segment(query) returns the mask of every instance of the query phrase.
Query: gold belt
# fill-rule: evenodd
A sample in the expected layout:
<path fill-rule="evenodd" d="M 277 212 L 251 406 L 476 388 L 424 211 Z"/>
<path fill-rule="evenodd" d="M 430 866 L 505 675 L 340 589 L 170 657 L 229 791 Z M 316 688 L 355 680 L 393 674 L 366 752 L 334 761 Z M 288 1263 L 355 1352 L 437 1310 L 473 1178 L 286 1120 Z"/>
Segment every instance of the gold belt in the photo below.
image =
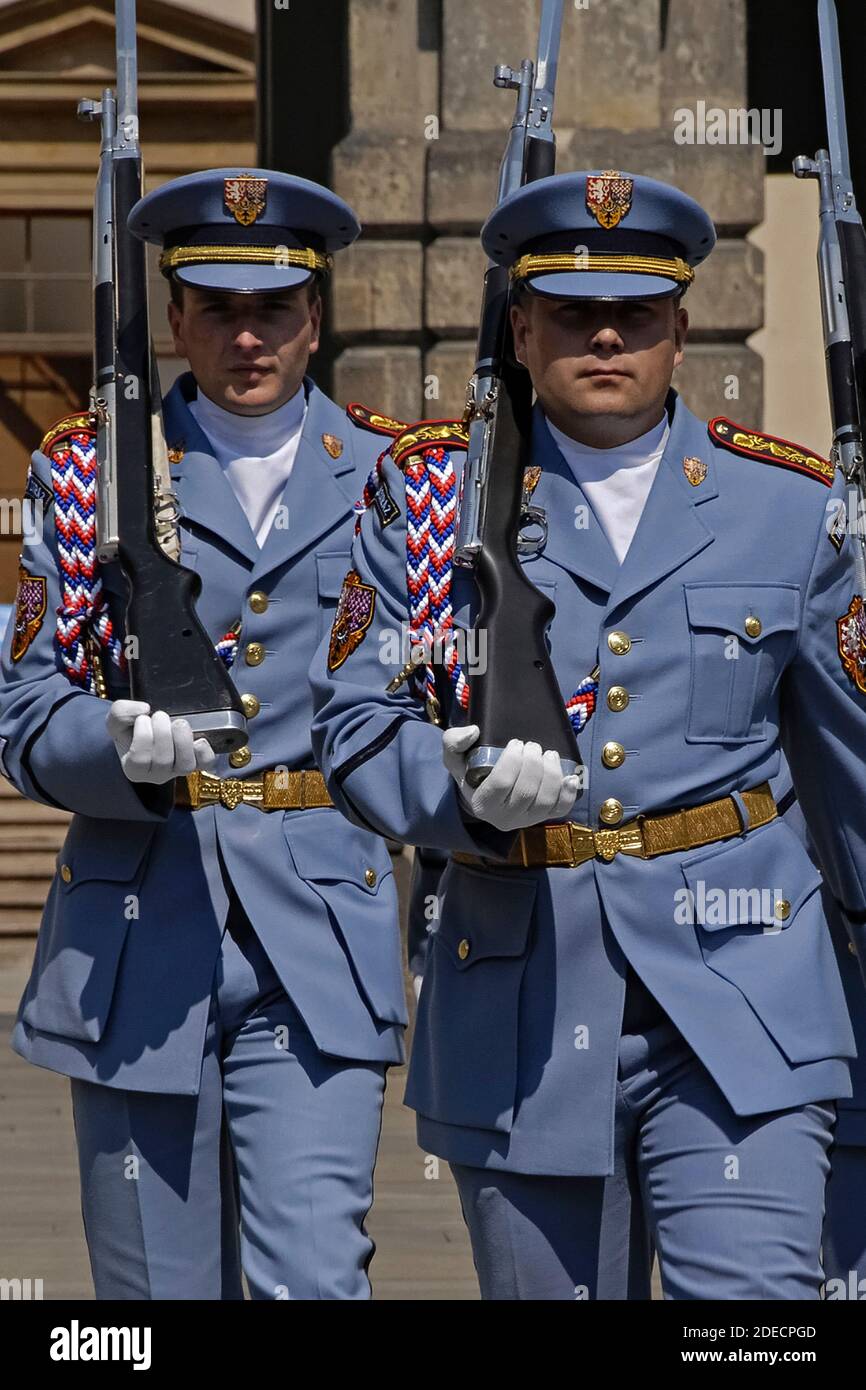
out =
<path fill-rule="evenodd" d="M 647 859 L 666 853 L 697 848 L 708 843 L 733 837 L 768 823 L 777 817 L 778 812 L 768 781 L 740 794 L 748 815 L 748 824 L 744 826 L 736 802 L 729 796 L 698 806 L 659 816 L 640 816 L 619 828 L 594 830 L 587 826 L 572 822 L 543 824 L 525 829 L 519 833 L 507 860 L 498 860 L 456 852 L 452 856 L 455 861 L 484 868 L 521 867 L 529 868 L 576 867 L 598 856 L 609 863 L 619 853 Z"/>
<path fill-rule="evenodd" d="M 316 770 L 291 771 L 274 769 L 264 771 L 259 777 L 246 779 L 236 778 L 221 778 L 206 772 L 197 771 L 175 780 L 175 804 L 194 810 L 218 803 L 231 810 L 241 803 L 254 804 L 264 811 L 278 809 L 305 809 L 333 805 L 321 773 Z"/>

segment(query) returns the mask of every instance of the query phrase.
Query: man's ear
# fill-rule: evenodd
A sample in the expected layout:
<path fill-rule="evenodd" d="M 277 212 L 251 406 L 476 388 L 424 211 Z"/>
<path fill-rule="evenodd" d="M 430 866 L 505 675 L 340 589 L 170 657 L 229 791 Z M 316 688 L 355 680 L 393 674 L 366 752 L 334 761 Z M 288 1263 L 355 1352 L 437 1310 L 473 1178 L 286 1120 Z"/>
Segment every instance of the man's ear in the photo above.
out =
<path fill-rule="evenodd" d="M 311 329 L 311 335 L 309 349 L 311 355 L 319 350 L 321 327 L 323 311 L 323 302 L 320 295 L 310 303 L 309 310 Z"/>
<path fill-rule="evenodd" d="M 688 333 L 689 321 L 688 311 L 678 302 L 675 307 L 675 366 L 679 366 L 684 358 L 684 349 Z"/>
<path fill-rule="evenodd" d="M 525 367 L 527 365 L 525 359 L 525 346 L 528 327 L 528 317 L 524 306 L 517 304 L 512 304 L 510 308 L 510 314 L 514 346 L 514 354 L 518 362 Z"/>
<path fill-rule="evenodd" d="M 167 318 L 172 335 L 175 354 L 185 359 L 188 357 L 185 347 L 182 332 L 183 315 L 176 304 L 170 300 L 167 307 Z"/>

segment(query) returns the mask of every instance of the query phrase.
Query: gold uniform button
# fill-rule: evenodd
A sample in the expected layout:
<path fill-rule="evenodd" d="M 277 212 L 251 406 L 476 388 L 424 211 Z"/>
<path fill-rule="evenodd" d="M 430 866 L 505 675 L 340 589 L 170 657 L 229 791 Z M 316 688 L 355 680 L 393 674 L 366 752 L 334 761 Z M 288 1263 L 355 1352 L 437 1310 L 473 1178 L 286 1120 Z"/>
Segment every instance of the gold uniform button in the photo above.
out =
<path fill-rule="evenodd" d="M 372 867 L 368 867 L 365 871 L 364 876 L 366 884 L 372 888 L 377 883 L 377 876 L 376 872 Z"/>
<path fill-rule="evenodd" d="M 631 639 L 625 632 L 618 630 L 611 632 L 608 636 L 607 641 L 609 649 L 615 654 L 620 655 L 625 654 L 631 649 Z"/>
<path fill-rule="evenodd" d="M 629 703 L 630 697 L 626 689 L 621 686 L 612 686 L 607 693 L 607 703 L 610 709 L 615 712 L 619 712 L 625 709 Z"/>
<path fill-rule="evenodd" d="M 251 719 L 257 716 L 260 711 L 260 702 L 256 696 L 252 694 L 246 693 L 241 695 L 241 702 L 244 713 L 247 718 Z"/>
<path fill-rule="evenodd" d="M 791 905 L 789 901 L 784 899 L 780 899 L 775 901 L 775 917 L 781 920 L 785 920 L 789 917 L 791 909 Z"/>
<path fill-rule="evenodd" d="M 257 614 L 261 614 L 265 612 L 269 605 L 269 600 L 267 595 L 261 591 L 254 591 L 249 596 L 249 605 L 253 612 Z"/>
<path fill-rule="evenodd" d="M 460 960 L 466 960 L 470 952 L 470 944 L 469 940 L 464 938 L 459 942 L 458 949 L 458 955 Z"/>
<path fill-rule="evenodd" d="M 605 744 L 602 750 L 602 760 L 605 766 L 609 768 L 617 768 L 624 762 L 626 754 L 622 745 L 614 740 Z"/>
<path fill-rule="evenodd" d="M 245 745 L 232 752 L 229 756 L 228 760 L 231 766 L 235 768 L 239 768 L 247 765 L 251 760 L 252 755 L 248 745 Z"/>
<path fill-rule="evenodd" d="M 614 798 L 608 798 L 601 805 L 599 811 L 599 817 L 605 823 L 610 825 L 617 824 L 621 821 L 623 813 L 623 804 Z"/>
<path fill-rule="evenodd" d="M 265 657 L 265 650 L 262 644 L 258 642 L 250 642 L 246 647 L 244 653 L 245 663 L 251 666 L 256 666 L 262 663 Z"/>
<path fill-rule="evenodd" d="M 751 637 L 757 637 L 761 634 L 762 626 L 760 619 L 754 616 L 749 616 L 745 621 L 744 625 L 746 634 Z"/>
<path fill-rule="evenodd" d="M 857 956 L 857 949 L 853 942 L 849 940 L 847 944 L 848 944 L 848 950 L 852 955 Z"/>
<path fill-rule="evenodd" d="M 61 878 L 65 883 L 69 883 L 72 879 L 72 872 L 71 868 L 68 864 L 64 863 L 60 869 Z"/>

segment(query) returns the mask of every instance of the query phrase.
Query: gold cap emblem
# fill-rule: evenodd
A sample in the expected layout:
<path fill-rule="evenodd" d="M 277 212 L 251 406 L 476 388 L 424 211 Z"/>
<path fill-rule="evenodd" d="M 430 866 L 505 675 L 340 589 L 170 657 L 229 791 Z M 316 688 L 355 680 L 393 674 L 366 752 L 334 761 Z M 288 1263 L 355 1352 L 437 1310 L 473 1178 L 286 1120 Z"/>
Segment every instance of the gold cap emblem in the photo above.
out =
<path fill-rule="evenodd" d="M 689 483 L 693 486 L 697 486 L 704 480 L 707 475 L 707 465 L 702 459 L 692 456 L 686 456 L 683 460 L 683 471 Z"/>
<path fill-rule="evenodd" d="M 344 446 L 342 440 L 330 433 L 324 433 L 322 436 L 322 442 L 329 455 L 335 460 L 339 459 L 342 454 Z"/>
<path fill-rule="evenodd" d="M 586 183 L 586 207 L 604 229 L 614 229 L 631 209 L 633 188 L 633 179 L 616 171 L 608 170 L 599 175 L 588 176 Z"/>
<path fill-rule="evenodd" d="M 266 205 L 268 179 L 245 174 L 224 179 L 224 199 L 227 210 L 232 213 L 238 223 L 243 226 L 250 226 L 264 213 Z"/>

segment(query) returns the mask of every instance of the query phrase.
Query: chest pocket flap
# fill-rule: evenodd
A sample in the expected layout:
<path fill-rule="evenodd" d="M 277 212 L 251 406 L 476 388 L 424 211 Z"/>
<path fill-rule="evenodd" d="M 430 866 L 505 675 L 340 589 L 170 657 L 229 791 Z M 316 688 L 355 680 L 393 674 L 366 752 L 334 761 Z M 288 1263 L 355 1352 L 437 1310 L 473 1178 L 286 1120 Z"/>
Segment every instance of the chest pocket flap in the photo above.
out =
<path fill-rule="evenodd" d="M 339 597 L 346 576 L 351 567 L 351 552 L 347 550 L 342 552 L 316 553 L 317 585 L 320 596 L 336 601 Z"/>
<path fill-rule="evenodd" d="M 753 743 L 765 738 L 767 716 L 783 669 L 794 653 L 800 620 L 800 591 L 797 585 L 754 582 L 694 583 L 684 585 L 685 606 L 690 640 L 690 687 L 685 739 L 690 742 Z"/>
<path fill-rule="evenodd" d="M 800 609 L 800 593 L 797 585 L 724 584 L 685 584 L 686 603 L 690 627 L 715 629 L 736 636 L 742 642 L 750 646 L 777 632 L 795 630 L 799 627 Z M 749 617 L 756 617 L 760 623 L 760 633 L 750 633 L 745 625 Z"/>
<path fill-rule="evenodd" d="M 347 574 L 351 568 L 352 556 L 349 550 L 328 552 L 316 552 L 316 559 L 319 624 L 318 632 L 319 640 L 330 630 L 339 597 Z"/>

